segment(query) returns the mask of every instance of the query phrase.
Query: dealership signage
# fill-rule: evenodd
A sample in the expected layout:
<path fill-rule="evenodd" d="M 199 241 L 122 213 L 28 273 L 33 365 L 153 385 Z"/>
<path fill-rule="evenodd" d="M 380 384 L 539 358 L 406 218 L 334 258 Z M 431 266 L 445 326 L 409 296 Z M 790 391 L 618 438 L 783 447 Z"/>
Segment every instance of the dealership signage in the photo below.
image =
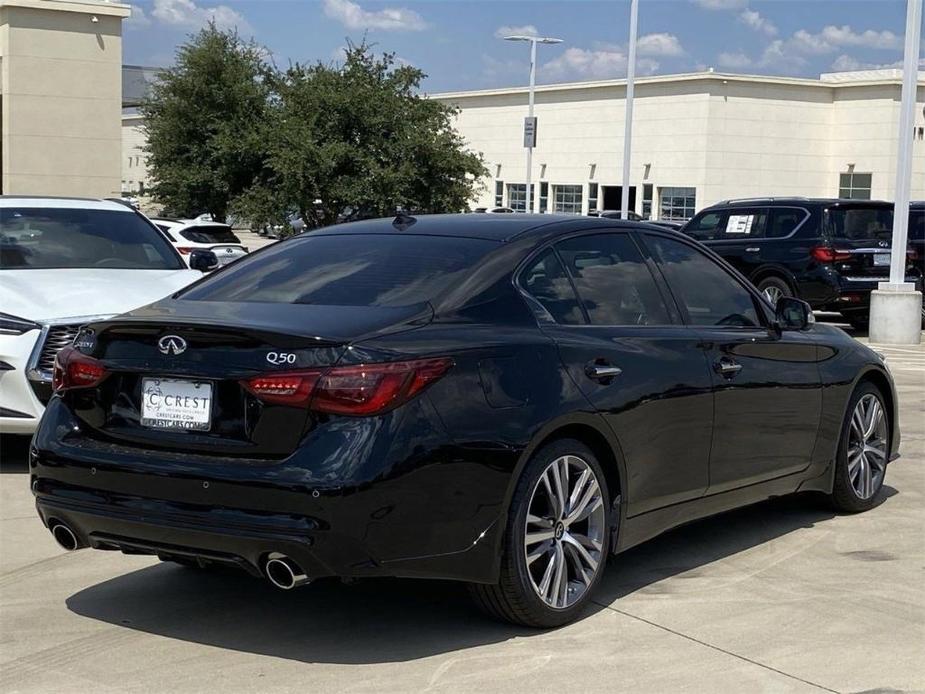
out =
<path fill-rule="evenodd" d="M 524 147 L 529 148 L 533 148 L 536 146 L 537 126 L 537 117 L 533 116 L 524 118 Z"/>

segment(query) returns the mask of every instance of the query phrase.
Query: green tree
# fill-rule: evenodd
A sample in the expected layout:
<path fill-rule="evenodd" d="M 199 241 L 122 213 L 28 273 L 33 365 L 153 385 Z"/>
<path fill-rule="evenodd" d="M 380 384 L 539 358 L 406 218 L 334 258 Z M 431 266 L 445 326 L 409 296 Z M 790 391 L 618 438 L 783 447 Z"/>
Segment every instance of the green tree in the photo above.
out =
<path fill-rule="evenodd" d="M 153 182 L 152 196 L 174 214 L 187 215 L 208 212 L 223 222 L 232 200 L 251 186 L 264 161 L 262 126 L 268 113 L 272 75 L 263 49 L 254 43 L 242 40 L 235 32 L 220 31 L 211 23 L 178 49 L 175 66 L 163 72 L 141 108 L 147 133 L 147 161 Z"/>
<path fill-rule="evenodd" d="M 346 48 L 344 64 L 294 65 L 275 77 L 273 89 L 275 97 L 263 130 L 266 155 L 263 168 L 252 187 L 234 205 L 246 218 L 262 222 L 279 222 L 286 211 L 298 213 L 310 227 L 330 224 L 347 215 L 388 216 L 398 208 L 420 213 L 460 211 L 467 206 L 486 171 L 480 154 L 470 152 L 452 124 L 455 109 L 418 94 L 424 72 L 410 65 L 397 64 L 393 53 L 375 57 L 366 42 Z"/>

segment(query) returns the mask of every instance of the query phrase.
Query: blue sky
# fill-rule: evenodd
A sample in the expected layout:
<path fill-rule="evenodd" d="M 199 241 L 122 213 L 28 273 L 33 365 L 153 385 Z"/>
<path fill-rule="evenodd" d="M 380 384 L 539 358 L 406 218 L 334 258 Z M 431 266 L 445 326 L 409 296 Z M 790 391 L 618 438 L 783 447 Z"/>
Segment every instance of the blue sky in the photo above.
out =
<path fill-rule="evenodd" d="M 124 29 L 124 63 L 158 66 L 171 65 L 175 48 L 211 18 L 221 27 L 233 27 L 267 47 L 278 63 L 337 60 L 348 38 L 357 42 L 365 35 L 379 50 L 390 51 L 429 74 L 423 86 L 429 92 L 521 85 L 526 81 L 528 44 L 506 42 L 498 38 L 508 32 L 549 34 L 565 40 L 558 46 L 539 46 L 538 82 L 550 82 L 609 78 L 625 76 L 629 0 L 594 1 L 590 0 L 465 0 L 394 1 L 352 0 L 135 0 L 133 16 Z M 904 0 L 640 0 L 638 73 L 665 74 L 706 69 L 743 73 L 815 76 L 822 72 L 892 66 L 902 59 L 905 6 Z"/>

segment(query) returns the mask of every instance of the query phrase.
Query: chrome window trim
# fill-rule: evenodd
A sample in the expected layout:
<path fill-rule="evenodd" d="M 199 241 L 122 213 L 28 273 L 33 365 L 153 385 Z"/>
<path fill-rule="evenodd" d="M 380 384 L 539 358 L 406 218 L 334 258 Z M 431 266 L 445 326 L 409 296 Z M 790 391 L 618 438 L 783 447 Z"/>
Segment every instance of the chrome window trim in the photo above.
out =
<path fill-rule="evenodd" d="M 696 242 L 714 244 L 733 243 L 745 241 L 749 241 L 761 243 L 783 241 L 791 238 L 798 233 L 811 216 L 811 212 L 808 208 L 800 206 L 770 205 L 756 205 L 747 207 L 717 207 L 718 211 L 725 212 L 730 215 L 737 209 L 752 209 L 759 208 L 768 210 L 768 215 L 769 221 L 772 211 L 782 209 L 799 210 L 803 211 L 805 216 L 797 225 L 791 233 L 786 236 L 780 237 L 752 237 L 747 235 L 743 238 L 725 238 L 710 240 L 698 240 L 695 236 L 691 236 Z M 711 207 L 709 211 L 715 211 Z"/>

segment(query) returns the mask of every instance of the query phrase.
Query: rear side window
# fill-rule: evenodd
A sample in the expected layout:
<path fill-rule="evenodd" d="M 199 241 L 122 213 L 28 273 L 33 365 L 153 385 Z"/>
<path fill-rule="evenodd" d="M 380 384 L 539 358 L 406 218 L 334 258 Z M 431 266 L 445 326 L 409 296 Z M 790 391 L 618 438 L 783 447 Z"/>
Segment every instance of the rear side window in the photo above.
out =
<path fill-rule="evenodd" d="M 770 212 L 770 217 L 767 229 L 766 236 L 770 238 L 783 238 L 788 236 L 794 232 L 807 217 L 807 211 L 796 208 L 773 208 Z"/>
<path fill-rule="evenodd" d="M 179 233 L 184 239 L 196 243 L 212 244 L 223 243 L 240 243 L 240 241 L 229 226 L 223 225 L 200 225 L 193 228 L 182 229 Z"/>
<path fill-rule="evenodd" d="M 676 299 L 686 309 L 690 324 L 704 326 L 756 327 L 761 324 L 752 294 L 719 264 L 699 250 L 687 244 L 660 236 L 647 236 L 646 240 Z"/>
<path fill-rule="evenodd" d="M 834 238 L 850 241 L 883 240 L 889 240 L 892 234 L 893 212 L 891 207 L 867 206 L 852 206 L 828 209 L 829 227 Z"/>
<path fill-rule="evenodd" d="M 631 238 L 625 234 L 597 234 L 569 239 L 560 243 L 556 247 L 569 273 L 572 277 L 592 324 L 603 325 L 665 325 L 671 323 L 660 293 L 648 266 Z"/>
<path fill-rule="evenodd" d="M 521 272 L 520 285 L 543 306 L 557 324 L 584 324 L 584 317 L 570 280 L 555 253 L 549 248 Z"/>
<path fill-rule="evenodd" d="M 307 236 L 276 244 L 272 247 L 238 261 L 198 284 L 181 296 L 187 300 L 393 307 L 404 306 L 430 301 L 446 290 L 464 281 L 482 257 L 499 246 L 496 242 L 478 239 L 396 234 L 355 234 Z"/>
<path fill-rule="evenodd" d="M 703 212 L 690 221 L 684 228 L 684 232 L 689 235 L 698 240 L 714 240 L 721 237 L 725 231 L 728 216 L 728 212 L 720 210 L 718 211 L 709 211 Z"/>

